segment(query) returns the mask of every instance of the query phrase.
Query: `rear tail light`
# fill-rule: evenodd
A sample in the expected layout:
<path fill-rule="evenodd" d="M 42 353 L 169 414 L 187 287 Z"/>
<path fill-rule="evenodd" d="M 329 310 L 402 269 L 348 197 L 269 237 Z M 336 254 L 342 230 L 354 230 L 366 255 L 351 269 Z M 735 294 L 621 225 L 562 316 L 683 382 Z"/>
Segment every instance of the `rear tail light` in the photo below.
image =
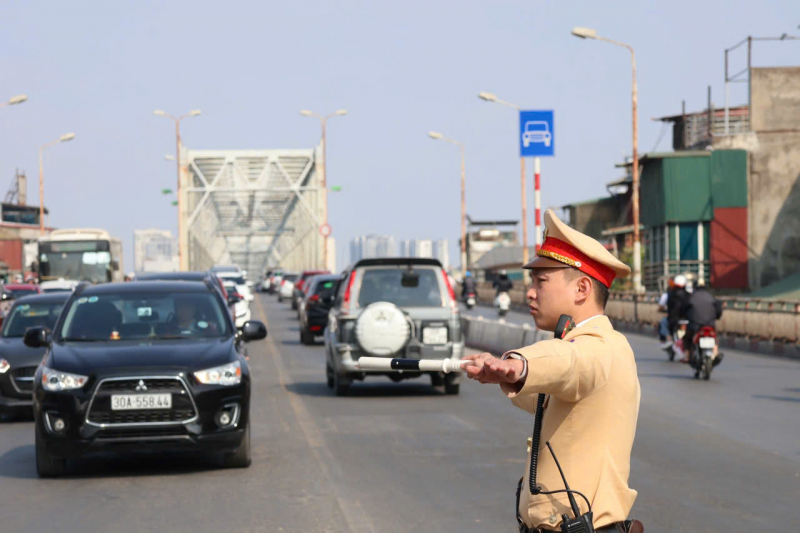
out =
<path fill-rule="evenodd" d="M 315 294 L 315 295 L 310 296 L 308 302 L 310 304 L 316 304 L 319 300 L 319 295 Z"/>
<path fill-rule="evenodd" d="M 347 287 L 346 288 L 343 299 L 343 308 L 349 310 L 350 299 L 351 295 L 351 289 L 355 280 L 356 272 L 352 271 L 349 278 Z"/>
<path fill-rule="evenodd" d="M 446 287 L 447 287 L 450 298 L 450 304 L 451 308 L 456 308 L 456 297 L 453 289 L 450 283 L 448 275 L 446 271 L 442 268 L 442 273 Z"/>

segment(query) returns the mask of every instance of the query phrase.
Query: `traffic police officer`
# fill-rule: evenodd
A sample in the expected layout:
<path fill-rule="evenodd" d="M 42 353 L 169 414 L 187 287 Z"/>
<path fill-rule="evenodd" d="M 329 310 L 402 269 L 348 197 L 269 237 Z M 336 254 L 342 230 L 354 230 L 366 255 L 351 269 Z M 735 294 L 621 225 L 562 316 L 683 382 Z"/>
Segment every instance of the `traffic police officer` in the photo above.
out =
<path fill-rule="evenodd" d="M 562 314 L 571 315 L 576 326 L 561 339 L 547 340 L 506 353 L 500 360 L 488 353 L 466 356 L 475 362 L 466 368 L 468 376 L 483 383 L 498 383 L 513 404 L 535 415 L 539 394 L 546 394 L 538 450 L 530 450 L 518 506 L 520 531 L 560 531 L 561 515 L 572 515 L 567 493 L 542 494 L 564 488 L 564 484 L 545 443 L 550 442 L 572 490 L 581 492 L 591 501 L 594 528 L 599 531 L 628 531 L 632 524 L 625 523 L 637 493 L 628 486 L 631 453 L 640 402 L 640 389 L 633 352 L 625 337 L 614 330 L 604 311 L 613 278 L 629 275 L 630 268 L 618 260 L 597 241 L 569 227 L 548 210 L 545 214 L 545 240 L 535 259 L 523 267 L 532 270 L 533 282 L 527 294 L 531 314 L 539 330 L 554 331 Z M 529 486 L 530 457 L 537 452 L 536 494 L 532 495 Z M 582 514 L 589 510 L 585 501 L 576 497 Z M 641 529 L 637 522 L 633 532 Z"/>

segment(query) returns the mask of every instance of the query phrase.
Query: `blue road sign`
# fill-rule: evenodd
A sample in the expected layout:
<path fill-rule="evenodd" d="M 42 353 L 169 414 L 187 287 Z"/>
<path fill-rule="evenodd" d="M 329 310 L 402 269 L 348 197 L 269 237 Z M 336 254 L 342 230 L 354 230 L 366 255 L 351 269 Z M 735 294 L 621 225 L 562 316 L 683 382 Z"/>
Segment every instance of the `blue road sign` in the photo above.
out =
<path fill-rule="evenodd" d="M 554 145 L 553 110 L 547 110 L 545 111 L 520 111 L 520 157 L 554 156 Z"/>

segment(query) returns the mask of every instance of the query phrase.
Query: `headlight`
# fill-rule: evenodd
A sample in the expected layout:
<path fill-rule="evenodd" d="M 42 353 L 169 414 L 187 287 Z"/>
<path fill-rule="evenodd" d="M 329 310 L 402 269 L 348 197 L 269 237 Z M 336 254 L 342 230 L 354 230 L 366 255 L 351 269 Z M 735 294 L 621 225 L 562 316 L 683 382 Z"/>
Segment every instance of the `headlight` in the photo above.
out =
<path fill-rule="evenodd" d="M 204 370 L 194 372 L 193 375 L 201 384 L 212 384 L 228 386 L 240 384 L 241 380 L 241 366 L 239 361 Z"/>
<path fill-rule="evenodd" d="M 42 378 L 42 384 L 46 391 L 57 391 L 77 389 L 81 388 L 86 384 L 88 377 L 65 372 L 61 372 L 47 367 L 43 367 Z"/>
<path fill-rule="evenodd" d="M 3 374 L 7 372 L 10 368 L 10 364 L 4 359 L 0 358 L 0 374 Z"/>

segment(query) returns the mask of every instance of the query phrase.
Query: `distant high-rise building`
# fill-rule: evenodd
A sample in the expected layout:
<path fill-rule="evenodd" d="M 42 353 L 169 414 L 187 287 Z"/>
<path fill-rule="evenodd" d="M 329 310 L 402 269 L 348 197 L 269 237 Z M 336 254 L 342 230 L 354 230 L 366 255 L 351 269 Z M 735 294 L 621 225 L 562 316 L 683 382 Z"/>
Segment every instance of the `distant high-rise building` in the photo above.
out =
<path fill-rule="evenodd" d="M 354 238 L 351 242 L 350 247 L 350 257 L 352 263 L 362 259 L 386 257 L 394 257 L 397 253 L 397 248 L 393 236 L 369 235 Z"/>
<path fill-rule="evenodd" d="M 418 239 L 416 243 L 415 257 L 424 258 L 433 258 L 433 251 L 434 249 L 432 240 L 422 239 Z"/>
<path fill-rule="evenodd" d="M 434 241 L 434 257 L 440 261 L 445 269 L 450 269 L 449 260 L 448 241 L 445 239 L 441 240 Z"/>
<path fill-rule="evenodd" d="M 175 271 L 179 270 L 178 247 L 177 239 L 173 237 L 170 231 L 154 229 L 134 230 L 134 267 L 136 272 L 146 272 Z"/>
<path fill-rule="evenodd" d="M 399 251 L 399 256 L 404 257 L 434 258 L 439 260 L 445 268 L 449 268 L 449 264 L 448 241 L 445 239 L 441 240 L 419 239 L 406 239 L 400 242 Z"/>

